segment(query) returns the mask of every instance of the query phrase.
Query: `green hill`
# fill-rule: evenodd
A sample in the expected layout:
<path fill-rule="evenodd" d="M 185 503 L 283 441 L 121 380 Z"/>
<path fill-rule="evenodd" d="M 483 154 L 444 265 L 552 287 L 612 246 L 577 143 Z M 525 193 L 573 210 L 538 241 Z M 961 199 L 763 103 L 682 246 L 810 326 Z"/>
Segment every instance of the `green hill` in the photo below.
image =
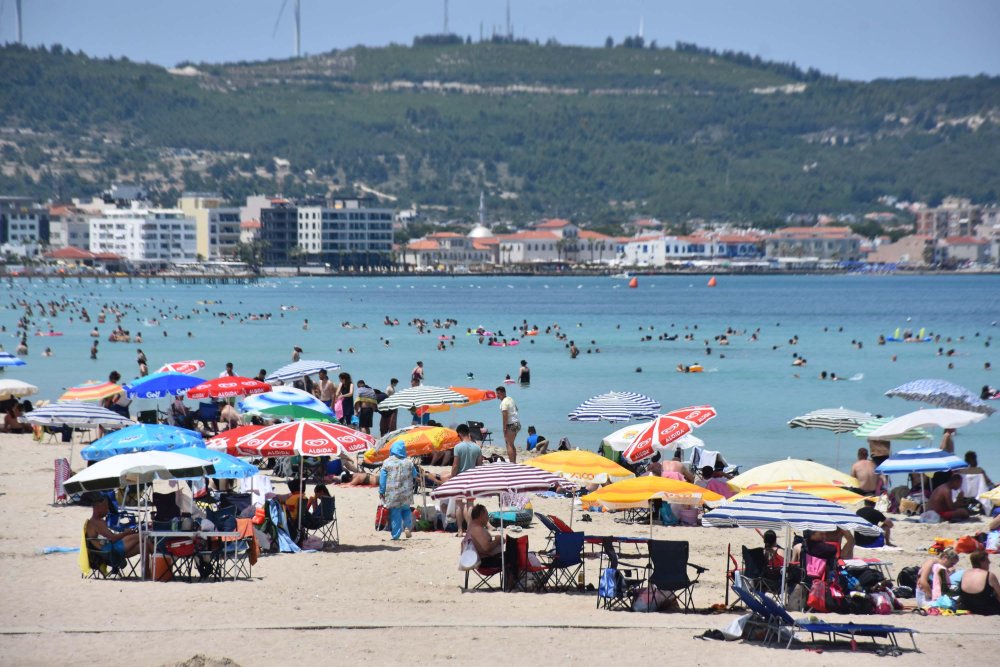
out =
<path fill-rule="evenodd" d="M 950 193 L 995 201 L 1000 153 L 1000 77 L 848 82 L 737 54 L 720 54 L 681 44 L 677 49 L 582 48 L 547 45 L 482 43 L 471 45 L 357 48 L 296 60 L 189 66 L 175 70 L 66 52 L 10 46 L 0 49 L 0 192 L 63 197 L 91 194 L 113 180 L 142 179 L 168 203 L 181 189 L 217 190 L 235 198 L 254 192 L 316 193 L 362 185 L 398 197 L 399 204 L 440 205 L 473 212 L 484 189 L 492 212 L 520 219 L 559 214 L 583 221 L 610 222 L 638 212 L 677 220 L 694 215 L 757 219 L 790 213 L 865 210 L 882 194 L 932 201 Z"/>

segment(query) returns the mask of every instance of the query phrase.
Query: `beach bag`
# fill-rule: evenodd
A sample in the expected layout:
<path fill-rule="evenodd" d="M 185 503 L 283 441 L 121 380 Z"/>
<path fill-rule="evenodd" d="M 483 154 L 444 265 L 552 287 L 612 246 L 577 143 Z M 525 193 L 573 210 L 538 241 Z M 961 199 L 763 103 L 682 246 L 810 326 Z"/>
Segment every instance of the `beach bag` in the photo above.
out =
<path fill-rule="evenodd" d="M 955 547 L 956 554 L 970 554 L 980 549 L 980 543 L 972 536 L 963 536 L 957 540 Z"/>
<path fill-rule="evenodd" d="M 826 609 L 828 612 L 839 613 L 846 613 L 848 606 L 847 600 L 844 591 L 838 582 L 832 582 L 827 586 Z"/>
<path fill-rule="evenodd" d="M 957 607 L 955 600 L 947 594 L 943 594 L 931 603 L 930 607 L 946 610 L 954 611 Z"/>
<path fill-rule="evenodd" d="M 660 590 L 652 586 L 643 588 L 639 591 L 633 601 L 632 610 L 639 612 L 657 611 L 671 605 L 675 600 L 672 593 Z"/>
<path fill-rule="evenodd" d="M 617 569 L 608 567 L 604 570 L 601 575 L 598 587 L 598 594 L 600 598 L 618 598 L 624 593 L 625 587 L 625 582 L 623 574 Z"/>
<path fill-rule="evenodd" d="M 824 559 L 807 554 L 805 556 L 806 573 L 809 578 L 826 579 L 827 561 Z"/>
<path fill-rule="evenodd" d="M 987 551 L 994 552 L 1000 551 L 1000 531 L 992 531 L 987 534 L 985 544 L 985 548 Z"/>
<path fill-rule="evenodd" d="M 459 571 L 466 571 L 475 570 L 480 564 L 480 559 L 478 553 L 472 540 L 469 536 L 465 536 L 462 541 L 458 567 Z"/>
<path fill-rule="evenodd" d="M 679 520 L 673 513 L 671 506 L 667 503 L 662 503 L 659 512 L 659 518 L 663 526 L 674 526 L 678 524 Z"/>
<path fill-rule="evenodd" d="M 808 608 L 824 614 L 827 610 L 827 594 L 828 586 L 823 578 L 816 578 L 811 585 L 806 602 Z"/>
<path fill-rule="evenodd" d="M 851 592 L 848 597 L 848 609 L 850 614 L 865 615 L 873 613 L 873 603 L 869 595 L 859 592 Z"/>
<path fill-rule="evenodd" d="M 375 531 L 383 531 L 388 530 L 389 516 L 388 508 L 383 505 L 379 505 L 376 511 L 375 524 Z"/>
<path fill-rule="evenodd" d="M 868 594 L 868 599 L 871 601 L 872 607 L 871 613 L 879 615 L 887 615 L 892 613 L 894 608 L 889 593 L 884 591 L 882 592 L 872 593 Z"/>
<path fill-rule="evenodd" d="M 917 579 L 919 572 L 919 566 L 910 566 L 901 569 L 897 577 L 897 584 L 901 587 L 905 587 L 911 589 L 911 591 L 915 590 L 917 585 Z"/>

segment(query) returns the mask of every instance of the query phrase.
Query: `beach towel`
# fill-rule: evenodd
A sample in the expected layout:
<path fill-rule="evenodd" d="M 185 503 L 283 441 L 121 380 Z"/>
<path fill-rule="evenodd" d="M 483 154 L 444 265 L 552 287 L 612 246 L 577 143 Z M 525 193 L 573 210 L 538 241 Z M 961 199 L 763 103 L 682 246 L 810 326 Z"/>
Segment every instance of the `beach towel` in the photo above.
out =
<path fill-rule="evenodd" d="M 990 489 L 983 474 L 978 473 L 976 474 L 963 474 L 961 492 L 966 498 L 973 499 L 977 499 L 983 507 L 984 511 L 987 516 L 992 512 L 993 504 L 988 500 L 978 498 L 982 494 L 987 493 Z"/>

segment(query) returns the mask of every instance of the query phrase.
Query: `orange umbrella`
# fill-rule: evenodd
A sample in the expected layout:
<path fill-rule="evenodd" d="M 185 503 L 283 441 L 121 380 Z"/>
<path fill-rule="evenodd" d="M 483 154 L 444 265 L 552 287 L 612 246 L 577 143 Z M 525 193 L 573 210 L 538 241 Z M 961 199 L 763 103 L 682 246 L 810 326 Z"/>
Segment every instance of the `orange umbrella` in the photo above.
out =
<path fill-rule="evenodd" d="M 416 426 L 394 432 L 380 439 L 373 448 L 366 451 L 364 457 L 366 463 L 376 463 L 386 460 L 390 453 L 391 445 L 398 441 L 403 441 L 406 447 L 407 456 L 421 456 L 443 450 L 452 449 L 460 442 L 460 438 L 454 430 L 442 427 L 422 426 Z"/>
<path fill-rule="evenodd" d="M 462 387 L 450 386 L 448 389 L 466 397 L 470 400 L 466 403 L 456 404 L 448 404 L 424 406 L 417 410 L 418 414 L 443 412 L 456 408 L 464 407 L 488 400 L 495 400 L 497 397 L 495 391 L 480 389 L 472 387 Z"/>
<path fill-rule="evenodd" d="M 100 383 L 96 382 L 91 382 L 75 387 L 70 388 L 57 400 L 62 401 L 80 400 L 78 401 L 99 401 L 103 399 L 123 392 L 123 388 L 116 384 L 109 382 Z"/>

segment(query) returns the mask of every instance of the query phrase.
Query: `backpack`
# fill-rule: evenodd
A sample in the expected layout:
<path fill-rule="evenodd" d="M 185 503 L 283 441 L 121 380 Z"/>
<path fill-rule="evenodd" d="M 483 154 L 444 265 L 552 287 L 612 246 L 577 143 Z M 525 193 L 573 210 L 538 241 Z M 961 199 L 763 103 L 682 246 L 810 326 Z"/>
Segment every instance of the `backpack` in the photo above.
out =
<path fill-rule="evenodd" d="M 915 591 L 917 584 L 917 579 L 919 572 L 919 567 L 915 566 L 909 566 L 901 569 L 897 577 L 897 584 L 901 587 L 907 587 Z"/>
<path fill-rule="evenodd" d="M 617 569 L 608 567 L 604 569 L 601 575 L 598 587 L 598 594 L 599 598 L 617 598 L 622 596 L 625 591 L 625 582 L 623 574 Z"/>

